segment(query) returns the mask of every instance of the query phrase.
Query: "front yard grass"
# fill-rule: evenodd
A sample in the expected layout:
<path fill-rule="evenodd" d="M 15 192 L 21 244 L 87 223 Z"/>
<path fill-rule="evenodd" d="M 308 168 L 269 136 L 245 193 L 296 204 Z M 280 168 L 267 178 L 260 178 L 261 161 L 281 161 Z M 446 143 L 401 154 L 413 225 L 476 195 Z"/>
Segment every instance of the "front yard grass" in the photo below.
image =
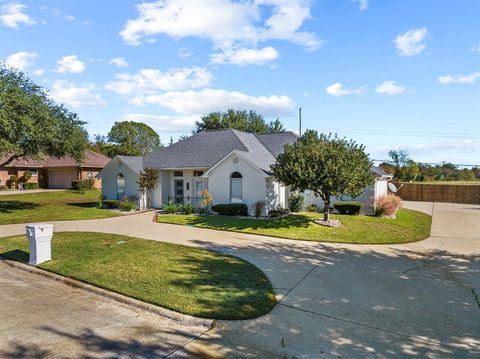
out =
<path fill-rule="evenodd" d="M 111 211 L 95 208 L 97 202 L 100 194 L 99 190 L 90 190 L 83 193 L 75 191 L 61 191 L 43 192 L 26 194 L 4 195 L 0 196 L 0 224 L 6 224 L 49 221 L 77 220 L 112 217 L 120 215 Z"/>
<path fill-rule="evenodd" d="M 257 317 L 270 311 L 276 303 L 272 285 L 263 272 L 253 265 L 239 258 L 202 249 L 117 235 L 88 232 L 59 232 L 54 234 L 52 241 L 52 260 L 41 264 L 40 268 L 163 307 L 179 312 L 200 317 L 220 319 L 245 319 Z M 23 262 L 28 262 L 28 242 L 24 236 L 0 237 L 0 256 Z"/>
<path fill-rule="evenodd" d="M 368 216 L 332 215 L 332 218 L 341 220 L 343 225 L 338 228 L 329 228 L 315 224 L 313 220 L 320 218 L 324 215 L 320 213 L 304 213 L 294 214 L 284 218 L 274 219 L 255 219 L 218 216 L 182 215 L 157 215 L 157 222 L 192 226 L 219 230 L 239 232 L 298 240 L 305 240 L 329 242 L 367 244 L 388 244 L 412 242 L 427 238 L 430 233 L 431 217 L 423 213 L 406 209 L 400 209 L 396 219 L 381 218 Z"/>

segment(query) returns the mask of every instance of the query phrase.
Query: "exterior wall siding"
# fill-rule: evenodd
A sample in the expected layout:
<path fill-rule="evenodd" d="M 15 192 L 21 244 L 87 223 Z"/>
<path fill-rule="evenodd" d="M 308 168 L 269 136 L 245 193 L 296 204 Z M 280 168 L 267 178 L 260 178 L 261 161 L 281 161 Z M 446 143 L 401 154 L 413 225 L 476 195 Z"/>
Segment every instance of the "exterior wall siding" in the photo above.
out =
<path fill-rule="evenodd" d="M 139 192 L 138 185 L 136 182 L 138 178 L 137 174 L 133 172 L 130 168 L 117 159 L 109 163 L 103 170 L 101 174 L 102 184 L 102 195 L 107 199 L 117 199 L 117 175 L 120 173 L 124 175 L 125 179 L 125 196 L 139 197 L 140 193 Z"/>
<path fill-rule="evenodd" d="M 352 198 L 347 196 L 339 198 L 332 197 L 331 204 L 338 201 L 357 201 L 363 203 L 362 214 L 370 215 L 374 213 L 374 208 L 375 200 L 382 196 L 388 194 L 387 180 L 377 179 L 375 183 L 365 188 L 365 189 L 361 195 L 355 198 Z M 317 205 L 321 210 L 324 206 L 322 198 L 316 197 L 311 191 L 305 191 L 304 196 L 304 208 L 306 208 L 312 204 Z"/>
<path fill-rule="evenodd" d="M 214 204 L 223 204 L 230 203 L 230 177 L 233 172 L 239 172 L 242 176 L 242 203 L 246 204 L 250 214 L 254 214 L 254 210 L 253 205 L 259 201 L 265 201 L 267 192 L 266 176 L 238 156 L 239 162 L 235 164 L 233 160 L 236 155 L 231 155 L 209 173 L 208 180 L 208 189 L 213 199 Z"/>

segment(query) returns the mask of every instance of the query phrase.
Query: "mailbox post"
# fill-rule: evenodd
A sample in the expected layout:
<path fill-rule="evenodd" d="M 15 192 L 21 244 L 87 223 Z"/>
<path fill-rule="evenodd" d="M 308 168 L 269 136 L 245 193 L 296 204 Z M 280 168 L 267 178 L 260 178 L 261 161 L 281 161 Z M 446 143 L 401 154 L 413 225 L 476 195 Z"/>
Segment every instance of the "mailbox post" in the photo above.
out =
<path fill-rule="evenodd" d="M 47 261 L 51 260 L 51 241 L 53 234 L 53 224 L 31 224 L 26 226 L 26 234 L 29 241 L 29 248 L 30 252 L 29 263 L 31 265 L 37 265 Z"/>

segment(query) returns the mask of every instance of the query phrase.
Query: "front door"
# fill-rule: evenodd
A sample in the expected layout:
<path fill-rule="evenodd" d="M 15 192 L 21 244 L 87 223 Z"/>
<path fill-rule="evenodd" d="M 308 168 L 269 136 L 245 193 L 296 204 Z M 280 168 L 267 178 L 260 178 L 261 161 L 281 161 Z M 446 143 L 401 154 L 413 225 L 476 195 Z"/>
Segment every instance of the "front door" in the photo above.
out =
<path fill-rule="evenodd" d="M 175 199 L 175 203 L 179 204 L 182 203 L 183 203 L 184 191 L 184 187 L 183 185 L 184 181 L 182 180 L 175 180 L 174 183 Z"/>

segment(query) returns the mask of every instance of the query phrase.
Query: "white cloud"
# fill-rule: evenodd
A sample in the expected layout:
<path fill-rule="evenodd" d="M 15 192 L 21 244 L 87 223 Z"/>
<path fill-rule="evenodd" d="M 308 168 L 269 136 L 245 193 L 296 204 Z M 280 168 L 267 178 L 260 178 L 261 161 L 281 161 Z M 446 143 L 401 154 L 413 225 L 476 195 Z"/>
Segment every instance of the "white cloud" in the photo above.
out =
<path fill-rule="evenodd" d="M 443 84 L 471 84 L 475 83 L 478 78 L 480 78 L 480 72 L 475 72 L 468 75 L 459 74 L 457 75 L 447 75 L 438 77 L 438 81 Z"/>
<path fill-rule="evenodd" d="M 192 54 L 187 48 L 183 47 L 178 50 L 178 56 L 181 58 L 186 58 L 191 56 Z"/>
<path fill-rule="evenodd" d="M 195 128 L 195 122 L 199 120 L 201 116 L 195 115 L 190 115 L 166 116 L 143 114 L 132 114 L 127 114 L 121 118 L 129 121 L 142 122 L 147 124 L 153 128 L 158 132 L 183 133 L 189 132 Z"/>
<path fill-rule="evenodd" d="M 78 59 L 77 55 L 72 55 L 68 56 L 64 56 L 58 61 L 58 65 L 56 70 L 55 71 L 59 73 L 82 73 L 85 69 L 85 64 L 81 61 Z"/>
<path fill-rule="evenodd" d="M 412 155 L 435 153 L 475 153 L 480 151 L 480 142 L 472 139 L 466 139 L 464 140 L 459 140 L 454 142 L 426 143 L 411 145 L 403 145 L 400 147 L 393 148 L 397 150 L 401 149 L 405 150 Z M 388 155 L 387 154 L 392 148 L 392 146 L 381 146 L 369 148 L 370 155 L 381 157 Z"/>
<path fill-rule="evenodd" d="M 21 52 L 17 52 L 10 55 L 5 59 L 5 63 L 9 66 L 17 69 L 22 71 L 25 70 L 31 66 L 36 58 L 37 58 L 37 54 L 34 52 L 27 52 L 23 51 Z"/>
<path fill-rule="evenodd" d="M 377 86 L 375 92 L 381 94 L 392 95 L 396 95 L 404 93 L 410 90 L 406 89 L 408 88 L 399 85 L 398 86 L 396 81 L 390 81 L 392 80 L 388 81 L 385 81 Z"/>
<path fill-rule="evenodd" d="M 475 52 L 480 53 L 480 43 L 477 44 L 472 46 L 469 50 L 471 52 Z"/>
<path fill-rule="evenodd" d="M 109 90 L 124 95 L 152 93 L 160 91 L 182 90 L 187 89 L 205 87 L 209 85 L 213 75 L 206 69 L 195 66 L 190 68 L 173 69 L 163 72 L 157 69 L 143 69 L 134 74 L 124 73 L 115 75 L 116 80 L 108 83 L 105 87 Z"/>
<path fill-rule="evenodd" d="M 95 88 L 96 88 L 94 84 L 87 84 L 82 87 L 66 81 L 56 80 L 53 84 L 50 93 L 51 97 L 56 101 L 75 108 L 91 106 L 106 106 L 107 102 L 98 94 L 94 92 Z"/>
<path fill-rule="evenodd" d="M 356 3 L 358 3 L 360 11 L 364 11 L 368 10 L 369 5 L 369 1 L 367 0 L 352 0 Z"/>
<path fill-rule="evenodd" d="M 426 47 L 425 41 L 427 34 L 427 28 L 421 28 L 419 29 L 410 30 L 403 34 L 398 36 L 394 41 L 400 56 L 408 57 L 420 54 Z"/>
<path fill-rule="evenodd" d="M 33 25 L 38 23 L 23 11 L 28 8 L 26 5 L 14 2 L 13 2 L 0 6 L 0 23 L 8 27 L 17 29 L 20 24 L 29 25 Z"/>
<path fill-rule="evenodd" d="M 68 14 L 64 14 L 58 9 L 56 8 L 52 10 L 52 13 L 56 16 L 63 19 L 74 22 L 77 19 L 73 16 Z"/>
<path fill-rule="evenodd" d="M 39 76 L 43 75 L 45 71 L 43 70 L 45 69 L 37 69 L 33 71 L 33 74 L 37 76 Z"/>
<path fill-rule="evenodd" d="M 275 40 L 284 40 L 302 45 L 309 49 L 314 50 L 319 48 L 321 43 L 317 36 L 313 33 L 300 30 L 305 20 L 310 18 L 311 1 L 305 0 L 244 0 L 240 1 L 226 0 L 206 0 L 202 1 L 180 0 L 162 0 L 164 1 L 144 2 L 137 6 L 138 17 L 132 20 L 128 20 L 120 34 L 124 41 L 132 45 L 138 45 L 157 34 L 165 34 L 174 38 L 182 38 L 191 36 L 209 39 L 218 47 L 224 48 L 230 45 L 255 45 L 258 41 Z"/>
<path fill-rule="evenodd" d="M 128 64 L 124 57 L 115 57 L 110 60 L 109 63 L 114 65 L 118 67 L 124 68 L 128 67 Z"/>
<path fill-rule="evenodd" d="M 366 89 L 359 87 L 360 88 L 350 89 L 344 89 L 342 84 L 338 82 L 331 85 L 326 88 L 326 93 L 329 95 L 338 97 L 343 96 L 356 94 L 354 95 L 361 95 L 366 93 Z"/>
<path fill-rule="evenodd" d="M 285 95 L 255 96 L 248 95 L 240 92 L 217 89 L 207 89 L 196 91 L 192 90 L 180 92 L 181 91 L 172 91 L 161 94 L 138 96 L 134 97 L 130 102 L 135 105 L 142 106 L 142 105 L 153 104 L 170 109 L 178 113 L 188 115 L 195 115 L 208 113 L 214 111 L 225 110 L 230 108 L 254 110 L 266 116 L 290 112 L 295 106 L 294 101 Z"/>
<path fill-rule="evenodd" d="M 276 60 L 279 56 L 279 54 L 275 48 L 271 47 L 265 47 L 261 49 L 255 49 L 243 48 L 233 49 L 229 48 L 225 49 L 222 53 L 216 53 L 211 55 L 211 62 L 215 64 L 224 64 L 245 65 L 249 64 L 260 65 Z"/>

